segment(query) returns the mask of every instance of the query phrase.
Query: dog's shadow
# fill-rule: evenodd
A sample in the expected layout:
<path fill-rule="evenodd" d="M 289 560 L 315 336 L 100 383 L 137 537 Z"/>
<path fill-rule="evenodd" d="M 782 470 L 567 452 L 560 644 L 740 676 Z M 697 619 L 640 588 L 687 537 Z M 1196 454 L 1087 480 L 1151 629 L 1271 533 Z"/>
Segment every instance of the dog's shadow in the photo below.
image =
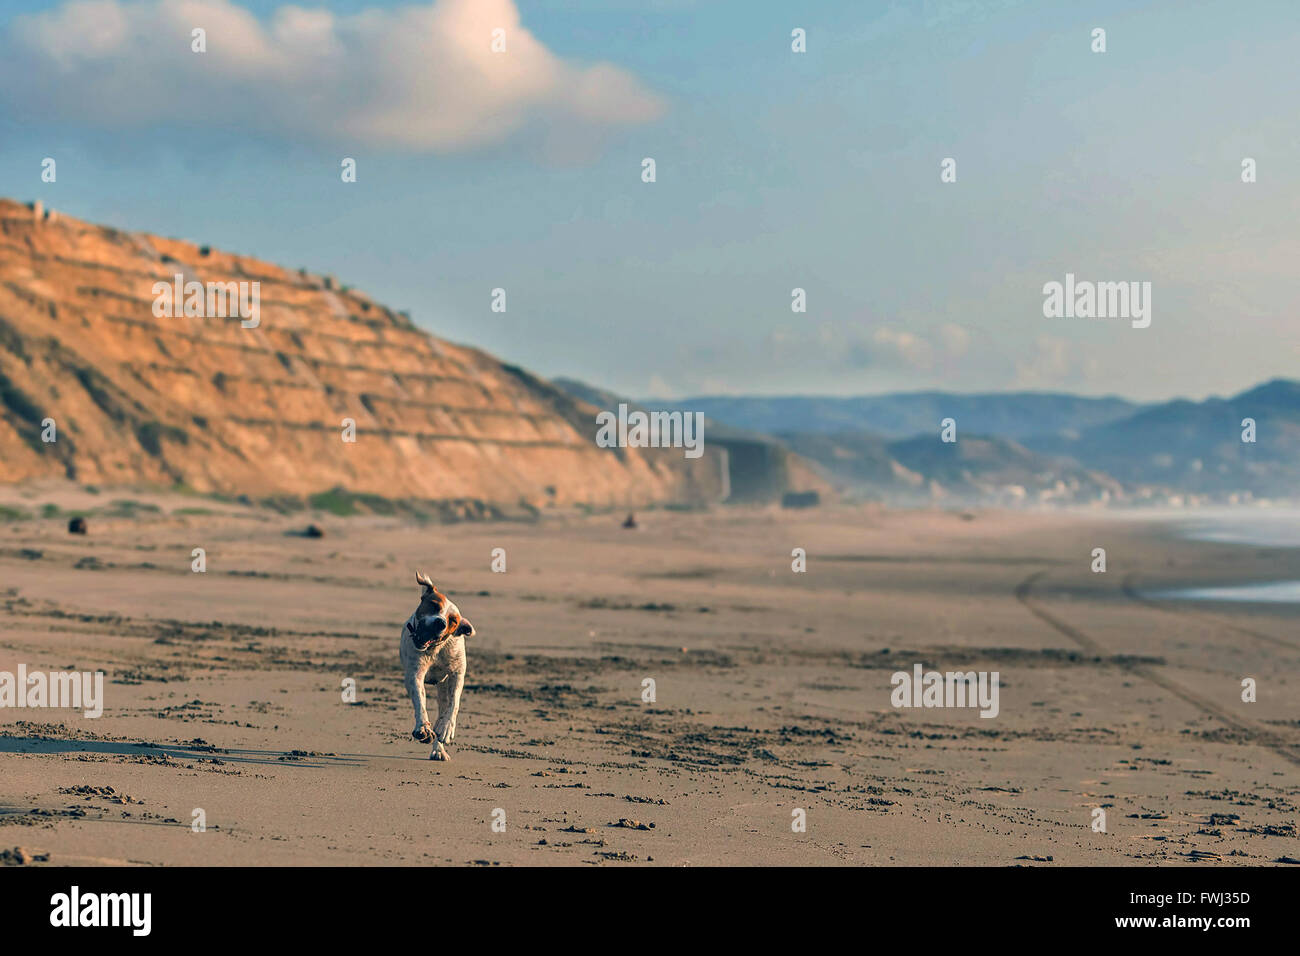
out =
<path fill-rule="evenodd" d="M 292 751 L 225 749 L 208 745 L 156 744 L 149 742 L 130 743 L 118 741 L 80 740 L 0 735 L 0 754 L 98 754 L 133 757 L 161 756 L 176 760 L 213 760 L 228 763 L 255 764 L 308 768 L 357 764 L 365 762 L 351 756 L 326 755 L 298 750 Z"/>

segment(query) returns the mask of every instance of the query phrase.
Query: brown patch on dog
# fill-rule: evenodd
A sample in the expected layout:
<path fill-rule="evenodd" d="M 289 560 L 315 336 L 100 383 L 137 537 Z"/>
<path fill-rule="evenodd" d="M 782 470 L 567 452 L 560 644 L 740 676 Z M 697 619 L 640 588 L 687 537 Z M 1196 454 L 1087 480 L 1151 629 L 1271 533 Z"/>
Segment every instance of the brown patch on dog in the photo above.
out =
<path fill-rule="evenodd" d="M 417 570 L 415 577 L 417 582 L 424 590 L 417 612 L 422 615 L 431 613 L 439 615 L 447 600 L 446 596 L 437 590 L 430 578 Z"/>
<path fill-rule="evenodd" d="M 417 609 L 416 614 L 421 617 L 429 615 L 442 615 L 449 602 L 447 597 L 437 589 L 430 578 L 422 572 L 416 571 L 416 581 L 424 588 L 421 602 Z M 447 637 L 456 636 L 473 636 L 476 630 L 469 621 L 453 610 L 447 616 L 447 627 L 444 633 Z"/>

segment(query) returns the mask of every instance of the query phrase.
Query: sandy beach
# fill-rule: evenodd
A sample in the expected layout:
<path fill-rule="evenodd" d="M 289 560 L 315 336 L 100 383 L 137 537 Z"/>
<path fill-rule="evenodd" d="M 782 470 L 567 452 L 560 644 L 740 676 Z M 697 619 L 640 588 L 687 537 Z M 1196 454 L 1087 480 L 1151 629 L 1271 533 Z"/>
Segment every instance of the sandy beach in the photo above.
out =
<path fill-rule="evenodd" d="M 868 507 L 643 512 L 637 530 L 621 529 L 622 514 L 553 516 L 535 523 L 413 524 L 402 520 L 269 511 L 172 495 L 6 487 L 3 503 L 52 515 L 0 523 L 0 671 L 104 671 L 104 716 L 92 720 L 70 710 L 0 708 L 0 844 L 61 864 L 901 865 L 1262 864 L 1300 860 L 1295 808 L 1300 799 L 1300 632 L 1296 605 L 1191 604 L 1150 597 L 1170 587 L 1300 579 L 1300 552 L 1182 539 L 1165 523 L 1110 515 L 880 510 Z M 418 601 L 414 569 L 423 568 L 477 626 L 452 761 L 436 764 L 411 736 L 412 716 L 397 661 L 399 629 Z M 916 666 L 943 671 L 998 671 L 1001 707 L 993 719 L 968 708 L 894 708 L 890 675 Z M 87 537 L 67 534 L 67 512 L 93 509 Z M 1258 702 L 1241 701 L 1242 678 L 1258 680 Z M 1107 549 L 1107 572 L 1090 571 L 1096 547 Z M 807 572 L 792 572 L 792 549 L 806 549 Z M 195 547 L 206 551 L 206 572 L 191 571 Z M 505 549 L 506 572 L 490 569 L 495 548 Z M 346 680 L 355 681 L 356 703 L 343 702 Z M 314 521 L 325 537 L 300 535 Z"/>

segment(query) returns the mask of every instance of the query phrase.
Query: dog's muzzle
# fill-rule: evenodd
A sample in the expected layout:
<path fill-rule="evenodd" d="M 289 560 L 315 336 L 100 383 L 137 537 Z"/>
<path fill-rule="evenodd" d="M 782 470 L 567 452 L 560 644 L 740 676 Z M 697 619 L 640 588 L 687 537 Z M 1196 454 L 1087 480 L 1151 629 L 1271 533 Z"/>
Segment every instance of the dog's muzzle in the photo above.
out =
<path fill-rule="evenodd" d="M 437 642 L 444 634 L 447 628 L 447 621 L 439 617 L 428 623 L 420 621 L 411 630 L 413 642 L 417 648 L 422 650 Z"/>

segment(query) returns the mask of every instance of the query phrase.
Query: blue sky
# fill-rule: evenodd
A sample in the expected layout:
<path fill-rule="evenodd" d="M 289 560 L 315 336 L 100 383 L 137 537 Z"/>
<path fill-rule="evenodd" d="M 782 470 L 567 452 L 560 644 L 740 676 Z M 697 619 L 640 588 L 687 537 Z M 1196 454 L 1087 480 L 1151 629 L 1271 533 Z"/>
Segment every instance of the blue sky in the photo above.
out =
<path fill-rule="evenodd" d="M 299 109 L 310 88 L 239 88 L 189 74 L 220 59 L 167 58 L 168 30 L 124 40 L 80 74 L 65 68 L 65 35 L 105 14 L 34 0 L 7 0 L 0 13 L 0 52 L 26 44 L 0 73 L 0 194 L 45 202 L 87 220 L 182 237 L 335 276 L 410 314 L 431 333 L 475 345 L 548 376 L 568 375 L 639 397 L 723 393 L 853 394 L 938 387 L 956 390 L 1055 389 L 1147 399 L 1229 393 L 1300 368 L 1300 238 L 1297 50 L 1300 22 L 1293 2 L 1092 3 L 654 0 L 516 0 L 521 25 L 578 89 L 482 110 L 458 96 L 392 107 L 396 131 L 370 136 L 356 105 L 389 75 L 423 77 L 419 37 L 387 64 L 340 58 L 349 81 Z M 1124 320 L 1044 319 L 1042 285 L 1070 273 L 1101 281 L 1151 281 L 1152 327 L 1133 330 Z M 470 117 L 431 144 L 412 134 L 458 104 Z M 371 0 L 307 3 L 343 18 L 403 6 Z M 266 28 L 281 3 L 238 0 Z M 500 134 L 478 143 L 471 126 L 507 113 Z M 358 183 L 340 183 L 341 157 L 357 158 Z M 43 156 L 58 158 L 58 183 L 39 181 Z M 1241 158 L 1257 159 L 1258 183 L 1240 182 Z M 807 30 L 808 53 L 790 52 L 791 28 Z M 957 159 L 958 182 L 940 183 L 942 158 Z M 791 288 L 807 289 L 808 312 L 791 313 Z M 641 183 L 641 159 L 656 158 L 657 183 Z M 1107 29 L 1107 53 L 1090 51 L 1092 28 Z M 490 311 L 492 288 L 507 289 L 507 313 Z M 63 18 L 42 32 L 21 14 Z M 113 92 L 99 105 L 85 90 L 102 84 Z"/>

